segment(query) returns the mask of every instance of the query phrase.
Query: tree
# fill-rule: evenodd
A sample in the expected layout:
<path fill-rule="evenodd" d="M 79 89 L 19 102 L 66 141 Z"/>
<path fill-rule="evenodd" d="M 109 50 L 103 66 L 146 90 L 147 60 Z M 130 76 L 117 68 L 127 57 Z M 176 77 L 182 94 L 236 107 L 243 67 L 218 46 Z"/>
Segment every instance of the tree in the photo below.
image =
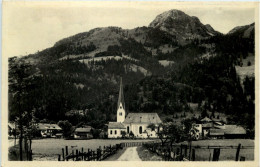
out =
<path fill-rule="evenodd" d="M 134 133 L 131 131 L 130 130 L 129 136 L 130 138 L 134 138 Z"/>
<path fill-rule="evenodd" d="M 172 122 L 167 122 L 165 123 L 161 123 L 159 126 L 159 132 L 157 133 L 160 140 L 161 140 L 162 146 L 166 145 L 165 144 L 165 143 L 170 142 L 171 147 L 175 142 L 179 142 L 185 138 L 184 132 L 181 127 L 178 126 Z"/>
<path fill-rule="evenodd" d="M 67 120 L 63 120 L 65 121 L 59 121 L 58 124 L 61 128 L 63 131 L 63 135 L 65 138 L 69 138 L 71 135 L 73 131 L 72 124 Z"/>
<path fill-rule="evenodd" d="M 21 60 L 17 60 L 16 58 L 10 58 L 9 61 L 9 74 L 8 78 L 9 84 L 9 96 L 11 100 L 10 99 L 9 106 L 10 110 L 14 110 L 14 115 L 9 114 L 9 120 L 14 119 L 15 116 L 18 115 L 18 127 L 20 132 L 19 141 L 19 147 L 20 161 L 24 160 L 23 159 L 22 153 L 23 155 L 22 146 L 22 142 L 24 135 L 24 127 L 28 127 L 28 126 L 31 121 L 31 117 L 27 117 L 26 119 L 23 117 L 29 116 L 32 110 L 34 105 L 33 101 L 29 101 L 35 97 L 33 97 L 33 93 L 31 94 L 33 86 L 35 85 L 34 81 L 34 77 L 33 74 L 35 74 L 34 68 L 30 65 Z"/>
<path fill-rule="evenodd" d="M 122 138 L 125 138 L 126 136 L 126 132 L 125 131 L 121 131 Z"/>
<path fill-rule="evenodd" d="M 100 132 L 101 134 L 101 130 L 97 129 L 91 129 L 91 132 L 93 136 L 93 138 L 99 138 Z"/>

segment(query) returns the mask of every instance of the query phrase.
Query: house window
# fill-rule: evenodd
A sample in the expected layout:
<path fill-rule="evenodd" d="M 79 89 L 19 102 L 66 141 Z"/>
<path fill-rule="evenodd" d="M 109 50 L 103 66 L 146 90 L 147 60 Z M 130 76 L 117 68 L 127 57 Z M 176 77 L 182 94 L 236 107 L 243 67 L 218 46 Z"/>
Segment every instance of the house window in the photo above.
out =
<path fill-rule="evenodd" d="M 129 126 L 127 126 L 127 133 L 129 133 Z"/>
<path fill-rule="evenodd" d="M 142 134 L 142 126 L 140 126 L 139 129 L 139 134 Z"/>
<path fill-rule="evenodd" d="M 122 116 L 122 112 L 120 112 L 119 115 Z"/>
<path fill-rule="evenodd" d="M 112 134 L 112 129 L 110 132 L 111 136 Z"/>
<path fill-rule="evenodd" d="M 115 130 L 115 134 L 117 134 L 117 130 Z"/>

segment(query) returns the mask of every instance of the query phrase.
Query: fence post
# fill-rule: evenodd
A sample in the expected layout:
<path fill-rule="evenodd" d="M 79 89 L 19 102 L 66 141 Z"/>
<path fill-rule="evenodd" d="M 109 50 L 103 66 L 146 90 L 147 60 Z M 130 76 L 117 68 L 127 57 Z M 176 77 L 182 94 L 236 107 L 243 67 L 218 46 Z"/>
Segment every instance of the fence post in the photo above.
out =
<path fill-rule="evenodd" d="M 87 157 L 88 159 L 87 158 L 88 162 L 90 158 L 90 153 L 91 155 L 90 150 L 91 149 L 88 149 Z"/>
<path fill-rule="evenodd" d="M 30 161 L 32 161 L 32 150 L 30 150 Z"/>
<path fill-rule="evenodd" d="M 192 140 L 190 138 L 189 145 L 189 160 L 191 160 L 191 152 L 192 144 Z"/>
<path fill-rule="evenodd" d="M 192 161 L 195 161 L 195 149 L 192 149 Z"/>
<path fill-rule="evenodd" d="M 185 151 L 184 154 L 186 158 L 187 156 L 187 145 L 183 145 L 185 146 Z"/>
<path fill-rule="evenodd" d="M 220 152 L 220 148 L 214 148 L 213 154 L 213 158 L 212 161 L 218 161 L 219 159 Z"/>
<path fill-rule="evenodd" d="M 240 150 L 241 146 L 240 142 L 237 148 L 236 154 L 236 158 L 235 161 L 238 161 L 239 157 Z"/>
<path fill-rule="evenodd" d="M 82 160 L 84 160 L 84 151 L 83 146 L 81 150 L 82 156 Z"/>
<path fill-rule="evenodd" d="M 66 156 L 66 161 L 68 161 L 68 157 L 67 159 L 68 153 L 68 146 L 65 146 Z"/>
<path fill-rule="evenodd" d="M 64 148 L 62 148 L 62 155 L 63 161 L 65 161 Z"/>
<path fill-rule="evenodd" d="M 182 156 L 182 152 L 183 146 L 181 143 L 180 152 L 181 157 Z"/>
<path fill-rule="evenodd" d="M 74 162 L 74 150 L 72 150 L 72 156 Z"/>
<path fill-rule="evenodd" d="M 77 161 L 79 157 L 79 152 L 77 148 L 76 150 L 76 161 Z"/>
<path fill-rule="evenodd" d="M 168 148 L 168 161 L 172 160 L 171 159 L 171 148 Z"/>

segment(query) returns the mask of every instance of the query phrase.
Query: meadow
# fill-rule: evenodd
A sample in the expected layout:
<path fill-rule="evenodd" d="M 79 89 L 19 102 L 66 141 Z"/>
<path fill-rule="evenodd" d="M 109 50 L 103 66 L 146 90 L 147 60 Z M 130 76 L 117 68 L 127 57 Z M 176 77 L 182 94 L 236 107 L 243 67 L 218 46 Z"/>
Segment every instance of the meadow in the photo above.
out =
<path fill-rule="evenodd" d="M 118 144 L 124 142 L 136 142 L 143 141 L 141 142 L 147 141 L 151 141 L 149 140 L 131 140 L 105 139 L 101 139 L 81 140 L 74 140 L 54 139 L 41 139 L 37 140 L 33 140 L 32 142 L 33 158 L 34 161 L 57 161 L 58 158 L 58 154 L 62 154 L 62 148 L 66 148 L 64 147 L 68 145 L 69 153 L 74 149 L 74 150 L 84 148 L 84 150 L 90 149 L 95 150 L 100 146 L 103 148 L 103 146 L 106 146 Z"/>

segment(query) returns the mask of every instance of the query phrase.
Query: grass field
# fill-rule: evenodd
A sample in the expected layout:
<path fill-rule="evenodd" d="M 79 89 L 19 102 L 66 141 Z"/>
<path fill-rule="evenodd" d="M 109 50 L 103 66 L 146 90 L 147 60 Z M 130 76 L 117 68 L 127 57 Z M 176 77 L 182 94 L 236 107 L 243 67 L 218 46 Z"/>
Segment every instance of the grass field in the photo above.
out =
<path fill-rule="evenodd" d="M 87 149 L 91 149 L 96 150 L 100 145 L 103 149 L 103 146 L 106 146 L 118 144 L 124 142 L 131 142 L 146 141 L 150 141 L 148 140 L 105 140 L 101 139 L 83 140 L 74 140 L 54 139 L 42 139 L 38 140 L 33 140 L 32 142 L 33 160 L 36 161 L 57 161 L 58 157 L 58 154 L 62 154 L 62 148 L 65 148 L 65 146 L 68 146 L 70 154 L 73 148 L 74 150 L 79 149 L 81 150 L 82 146 L 86 152 Z M 71 146 L 77 146 L 72 148 Z"/>
<path fill-rule="evenodd" d="M 246 161 L 249 161 L 254 160 L 254 140 L 246 139 L 225 139 L 223 140 L 206 140 L 194 141 L 192 142 L 192 146 L 230 146 L 237 147 L 239 143 L 242 145 L 242 147 L 240 151 L 240 156 L 244 156 L 246 159 Z M 209 161 L 209 158 L 213 156 L 213 149 L 203 149 L 197 148 L 199 149 L 195 149 L 195 160 L 198 161 Z M 231 149 L 221 149 L 220 151 L 220 155 L 219 160 L 222 161 L 234 161 L 236 156 L 236 153 L 237 149 L 235 148 Z M 243 148 L 243 146 L 249 146 L 253 148 L 247 149 L 249 148 Z M 183 143 L 187 144 L 187 142 L 185 142 Z"/>

